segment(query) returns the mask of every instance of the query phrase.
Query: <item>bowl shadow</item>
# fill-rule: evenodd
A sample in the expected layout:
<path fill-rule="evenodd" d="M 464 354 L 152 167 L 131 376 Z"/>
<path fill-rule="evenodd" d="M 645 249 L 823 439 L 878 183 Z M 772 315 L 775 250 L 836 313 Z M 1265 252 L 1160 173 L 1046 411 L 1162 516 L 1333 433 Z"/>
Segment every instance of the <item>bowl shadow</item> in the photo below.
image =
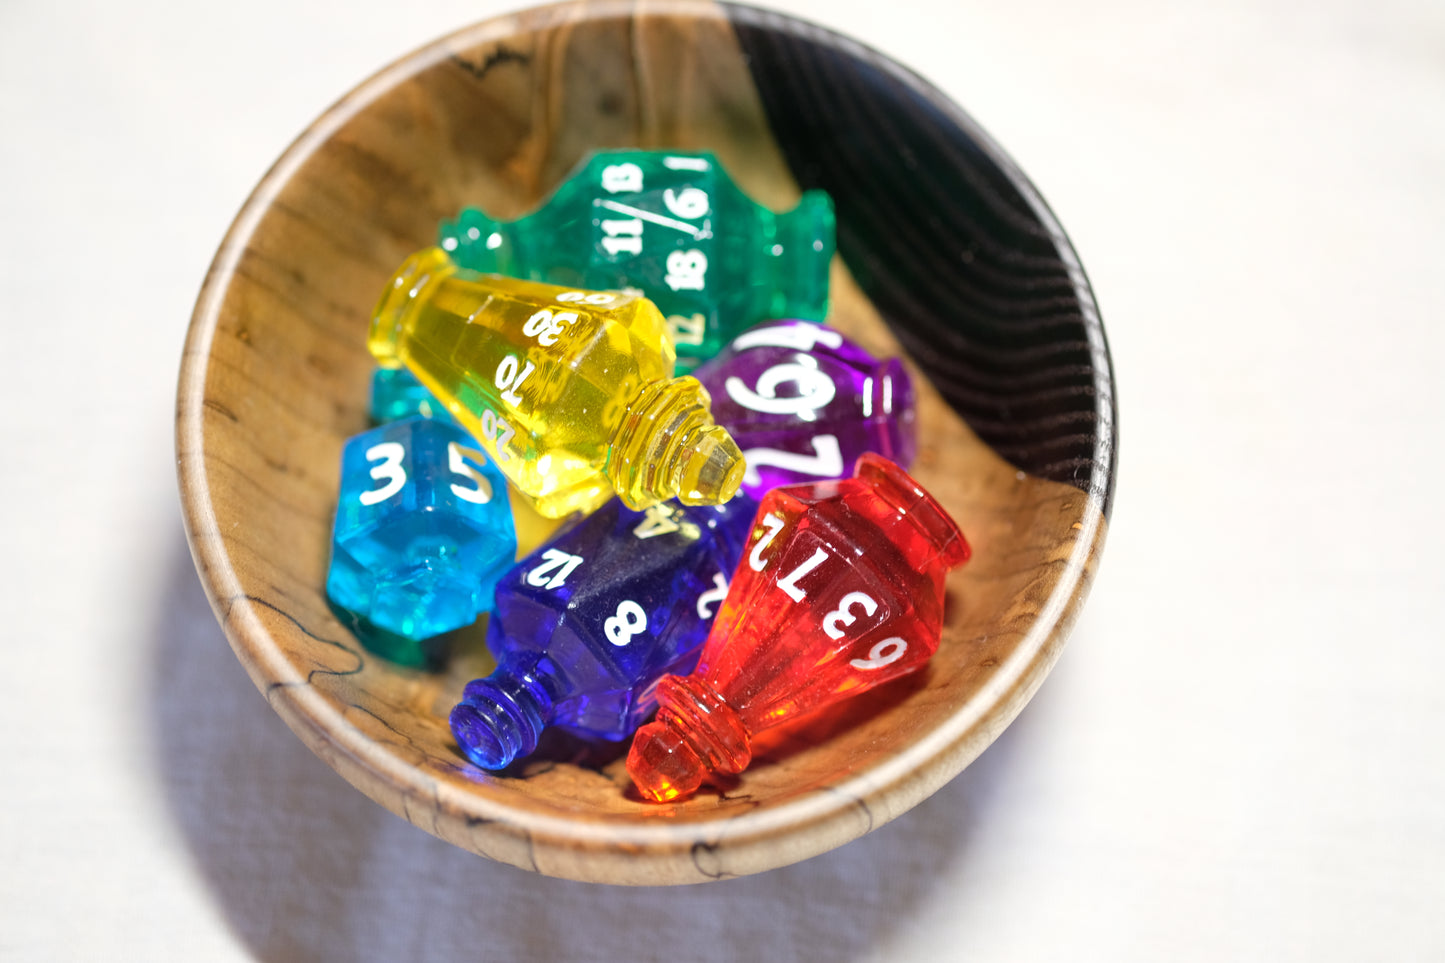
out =
<path fill-rule="evenodd" d="M 858 958 L 881 944 L 927 905 L 937 886 L 966 872 L 970 845 L 1019 754 L 1029 750 L 1032 713 L 1025 713 L 984 755 L 944 788 L 895 821 L 831 852 L 770 872 L 706 885 L 634 888 L 588 884 L 544 877 L 473 855 L 423 832 L 362 796 L 294 737 L 245 676 L 207 602 L 182 534 L 178 529 L 164 595 L 157 600 L 149 672 L 149 726 L 161 789 L 178 829 L 229 926 L 252 954 L 263 960 L 342 958 L 363 961 L 467 956 L 504 959 L 675 959 L 684 945 L 686 957 L 701 960 Z"/>

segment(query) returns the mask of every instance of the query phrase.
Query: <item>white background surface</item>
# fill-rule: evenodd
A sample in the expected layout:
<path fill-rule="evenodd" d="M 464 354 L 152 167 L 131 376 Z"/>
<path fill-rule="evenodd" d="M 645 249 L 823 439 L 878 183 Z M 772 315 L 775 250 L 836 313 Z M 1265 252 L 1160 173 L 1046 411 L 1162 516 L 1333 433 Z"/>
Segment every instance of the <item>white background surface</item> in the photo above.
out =
<path fill-rule="evenodd" d="M 260 175 L 314 116 L 375 68 L 439 34 L 517 4 L 336 2 L 18 4 L 0 0 L 0 327 L 7 350 L 0 443 L 0 614 L 6 627 L 0 696 L 0 957 L 20 959 L 673 959 L 858 960 L 1334 960 L 1445 958 L 1445 779 L 1440 367 L 1445 331 L 1445 6 L 1428 2 L 970 2 L 789 0 L 775 5 L 866 40 L 926 74 L 979 119 L 1030 174 L 1071 234 L 1097 289 L 1120 385 L 1121 471 L 1113 525 L 1092 599 L 1059 666 L 1018 722 L 968 771 L 905 817 L 831 854 L 759 877 L 677 890 L 624 890 L 549 880 L 473 857 L 422 833 L 366 800 L 301 747 L 243 676 L 203 598 L 182 533 L 173 467 L 172 409 L 182 338 L 198 286 L 227 225 Z"/>

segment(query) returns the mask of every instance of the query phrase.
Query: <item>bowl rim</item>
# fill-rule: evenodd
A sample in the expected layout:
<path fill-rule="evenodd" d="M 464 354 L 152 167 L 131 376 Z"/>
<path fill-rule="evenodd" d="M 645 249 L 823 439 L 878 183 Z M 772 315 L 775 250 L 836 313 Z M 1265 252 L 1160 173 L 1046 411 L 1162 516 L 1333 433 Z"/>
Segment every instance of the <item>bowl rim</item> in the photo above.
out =
<path fill-rule="evenodd" d="M 697 848 L 724 844 L 732 853 L 747 852 L 728 863 L 769 869 L 807 858 L 868 832 L 925 799 L 974 760 L 1021 711 L 1056 660 L 1088 591 L 1105 533 L 1116 473 L 1116 408 L 1111 357 L 1091 287 L 1076 252 L 1056 217 L 1022 171 L 972 118 L 927 80 L 880 52 L 833 30 L 790 15 L 734 3 L 653 2 L 570 0 L 490 18 L 457 30 L 400 56 L 349 90 L 304 129 L 261 177 L 226 232 L 199 291 L 183 349 L 177 396 L 177 470 L 186 532 L 198 573 L 226 636 L 268 701 L 303 741 L 359 790 L 428 831 L 473 849 L 436 825 L 414 818 L 406 800 L 431 800 L 451 816 L 525 839 L 535 870 L 539 851 L 591 852 L 637 861 L 640 854 L 675 858 L 690 848 L 700 879 L 717 878 L 699 861 Z M 710 19 L 806 35 L 883 67 L 959 125 L 1009 180 L 1049 233 L 1070 276 L 1089 340 L 1098 425 L 1078 534 L 1051 590 L 1022 638 L 969 700 L 938 726 L 883 762 L 829 784 L 798 791 L 797 797 L 719 820 L 706 814 L 640 820 L 626 814 L 556 814 L 512 807 L 498 799 L 441 785 L 348 722 L 331 699 L 312 686 L 275 682 L 296 672 L 258 612 L 275 607 L 247 594 L 225 548 L 210 490 L 203 443 L 208 365 L 222 307 L 247 247 L 278 195 L 321 146 L 393 87 L 435 66 L 453 53 L 543 28 L 561 13 L 581 19 L 658 16 Z M 793 840 L 785 859 L 770 858 L 770 844 L 785 832 Z M 594 871 L 550 873 L 578 879 L 620 881 Z M 367 774 L 385 785 L 367 785 Z"/>

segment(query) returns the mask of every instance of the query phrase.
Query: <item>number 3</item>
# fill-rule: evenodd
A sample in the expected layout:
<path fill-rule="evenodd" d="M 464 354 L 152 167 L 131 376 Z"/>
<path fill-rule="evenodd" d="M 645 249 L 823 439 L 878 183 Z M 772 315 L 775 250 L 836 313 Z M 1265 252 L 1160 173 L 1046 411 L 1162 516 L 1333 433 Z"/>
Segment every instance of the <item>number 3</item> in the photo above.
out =
<path fill-rule="evenodd" d="M 851 625 L 855 622 L 857 617 L 848 611 L 855 605 L 861 606 L 866 616 L 872 616 L 878 608 L 876 600 L 866 593 L 855 591 L 844 596 L 836 609 L 823 619 L 823 629 L 825 634 L 834 639 L 841 639 L 844 634 L 843 627 Z"/>
<path fill-rule="evenodd" d="M 407 478 L 402 462 L 406 452 L 404 446 L 397 442 L 383 442 L 372 447 L 365 452 L 365 458 L 369 461 L 382 461 L 371 469 L 370 475 L 373 479 L 386 481 L 381 488 L 361 493 L 359 497 L 360 503 L 365 506 L 372 506 L 393 496 L 404 488 Z"/>

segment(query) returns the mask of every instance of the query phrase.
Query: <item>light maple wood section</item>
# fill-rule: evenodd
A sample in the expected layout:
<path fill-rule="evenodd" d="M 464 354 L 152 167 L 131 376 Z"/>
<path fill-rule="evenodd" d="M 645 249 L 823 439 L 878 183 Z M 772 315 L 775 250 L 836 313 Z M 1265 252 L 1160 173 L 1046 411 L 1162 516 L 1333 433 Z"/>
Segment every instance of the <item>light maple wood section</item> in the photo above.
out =
<path fill-rule="evenodd" d="M 982 751 L 1023 706 L 1054 661 L 1086 590 L 1105 527 L 1098 502 L 1075 488 L 1023 475 L 984 447 L 927 383 L 918 383 L 921 452 L 913 473 L 953 513 L 975 548 L 975 559 L 951 577 L 943 645 L 928 671 L 761 738 L 753 766 L 734 783 L 668 807 L 642 803 L 627 781 L 622 752 L 549 735 L 537 757 L 493 777 L 466 766 L 452 744 L 445 717 L 467 679 L 491 668 L 477 628 L 457 634 L 449 668 L 434 674 L 399 668 L 363 650 L 327 609 L 324 585 L 341 445 L 364 427 L 370 360 L 363 344 L 370 310 L 385 280 L 408 253 L 432 240 L 438 220 L 470 202 L 507 218 L 531 210 L 591 147 L 630 146 L 712 149 L 752 195 L 781 208 L 799 193 L 773 143 L 730 28 L 717 9 L 703 4 L 610 2 L 546 8 L 472 27 L 385 69 L 329 110 L 294 144 L 256 189 L 222 245 L 197 304 L 180 376 L 177 445 L 187 526 L 197 567 L 235 652 L 269 702 L 304 742 L 365 794 L 426 830 L 482 855 L 552 875 L 625 884 L 684 883 L 757 872 L 813 856 L 884 823 L 929 795 Z M 890 333 L 838 261 L 832 322 L 879 354 L 896 353 Z"/>

